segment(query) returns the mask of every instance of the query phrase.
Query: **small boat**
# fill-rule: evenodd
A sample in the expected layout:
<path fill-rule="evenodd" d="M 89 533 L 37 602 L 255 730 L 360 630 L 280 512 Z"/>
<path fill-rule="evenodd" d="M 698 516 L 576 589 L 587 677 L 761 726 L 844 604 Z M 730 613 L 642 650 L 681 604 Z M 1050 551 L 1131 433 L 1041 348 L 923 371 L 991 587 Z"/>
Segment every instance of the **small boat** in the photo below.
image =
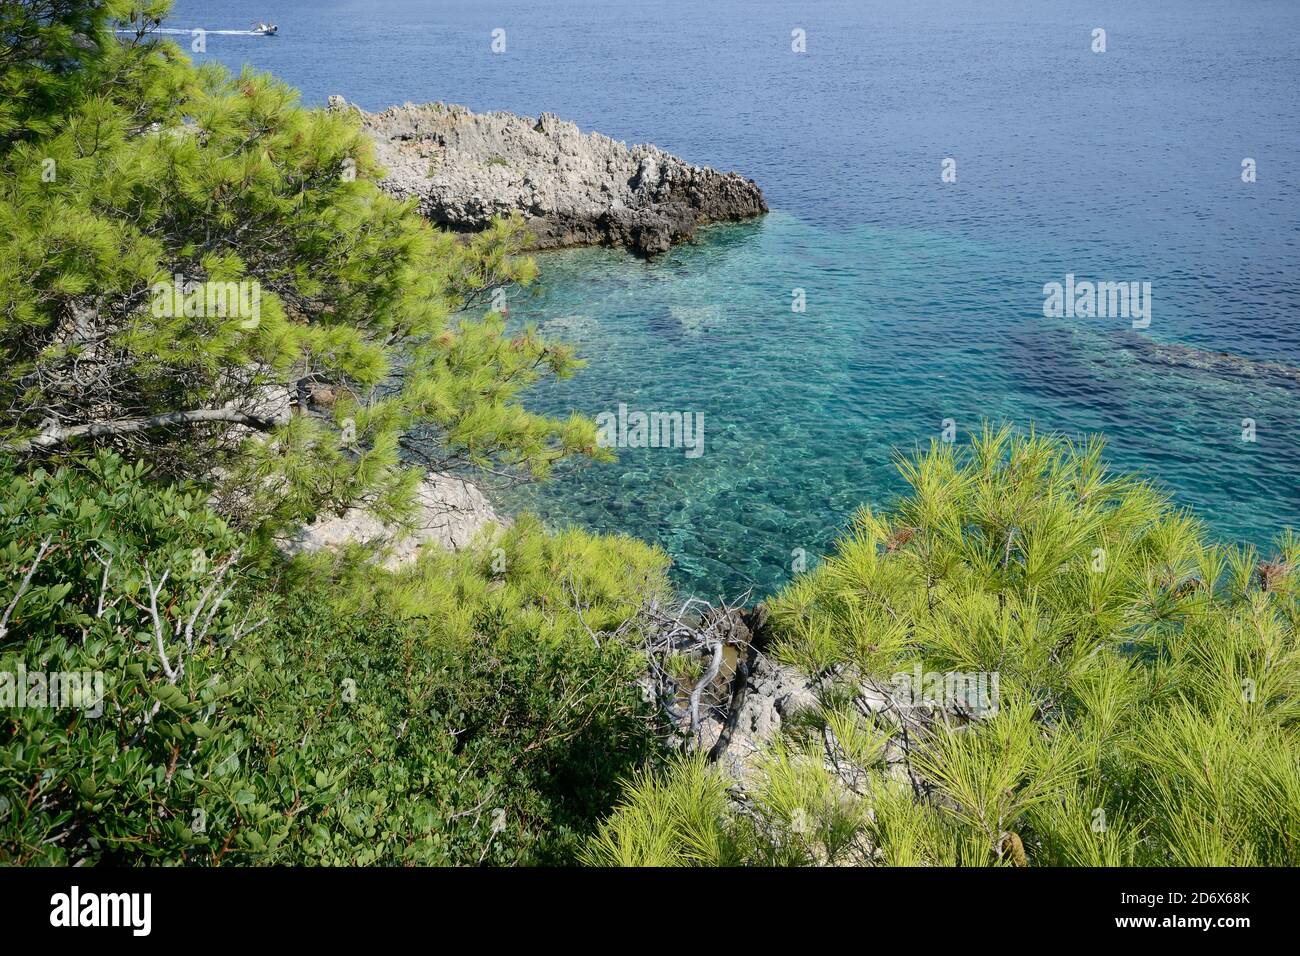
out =
<path fill-rule="evenodd" d="M 276 34 L 278 30 L 277 25 L 260 21 L 253 25 L 251 32 L 255 35 L 272 36 Z"/>

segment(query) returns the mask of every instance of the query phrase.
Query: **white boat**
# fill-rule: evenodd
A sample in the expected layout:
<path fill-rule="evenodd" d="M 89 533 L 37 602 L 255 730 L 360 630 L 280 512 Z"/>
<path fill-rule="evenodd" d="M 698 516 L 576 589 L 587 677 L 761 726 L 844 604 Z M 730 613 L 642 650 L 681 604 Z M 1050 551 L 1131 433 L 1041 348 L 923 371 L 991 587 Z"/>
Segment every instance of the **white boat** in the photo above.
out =
<path fill-rule="evenodd" d="M 271 36 L 276 34 L 278 30 L 277 25 L 261 21 L 258 21 L 253 27 L 251 32 L 256 35 Z"/>

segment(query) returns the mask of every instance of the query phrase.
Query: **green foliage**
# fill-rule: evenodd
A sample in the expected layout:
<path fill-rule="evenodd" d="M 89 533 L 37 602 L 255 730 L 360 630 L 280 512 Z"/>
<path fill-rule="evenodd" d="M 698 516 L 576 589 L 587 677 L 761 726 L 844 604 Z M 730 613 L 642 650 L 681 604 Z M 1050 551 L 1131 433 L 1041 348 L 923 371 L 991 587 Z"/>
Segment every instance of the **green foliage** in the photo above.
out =
<path fill-rule="evenodd" d="M 727 781 L 716 768 L 710 768 L 701 754 L 677 762 L 670 774 L 640 773 L 629 781 L 621 804 L 590 841 L 583 858 L 590 866 L 731 866 L 743 861 L 737 836 L 728 828 Z"/>
<path fill-rule="evenodd" d="M 941 444 L 898 463 L 912 490 L 889 516 L 862 510 L 831 555 L 772 602 L 778 655 L 819 681 L 823 706 L 763 755 L 743 807 L 701 757 L 656 770 L 652 714 L 638 692 L 637 611 L 649 597 L 666 597 L 664 555 L 630 539 L 547 533 L 527 518 L 466 554 L 427 553 L 402 572 L 380 570 L 360 551 L 287 563 L 264 547 L 271 530 L 364 500 L 383 518 L 406 515 L 422 467 L 479 466 L 540 478 L 565 458 L 603 458 L 592 421 L 535 416 L 518 402 L 526 388 L 580 367 L 572 351 L 480 311 L 487 290 L 534 278 L 517 219 L 460 242 L 381 192 L 371 146 L 351 114 L 302 109 L 293 90 L 265 75 L 196 65 L 150 32 L 170 6 L 166 0 L 19 0 L 0 7 L 0 447 L 10 456 L 0 476 L 0 861 L 8 863 L 590 863 L 648 865 L 1296 865 L 1300 860 L 1300 541 L 1288 534 L 1271 560 L 1217 544 L 1149 484 L 1107 471 L 1101 445 L 988 428 L 961 451 Z M 926 672 L 997 674 L 998 712 L 903 725 L 859 705 L 862 691 L 914 666 Z M 161 287 L 176 277 L 259 289 L 258 314 L 158 308 Z M 49 700 L 53 674 L 95 674 L 92 685 Z M 40 695 L 10 702 L 18 673 L 43 675 Z M 115 38 L 114 22 L 136 23 L 135 36 Z"/>
<path fill-rule="evenodd" d="M 729 781 L 718 766 L 706 763 L 703 753 L 678 758 L 660 771 L 643 770 L 628 781 L 622 801 L 585 847 L 584 862 L 599 866 L 797 866 L 851 863 L 861 861 L 861 831 L 869 822 L 863 803 L 851 799 L 821 770 L 819 757 L 810 749 L 779 744 L 764 757 L 743 810 L 731 804 Z"/>
<path fill-rule="evenodd" d="M 208 809 L 207 834 L 229 831 L 235 819 L 260 809 L 245 806 L 248 780 L 239 767 L 239 733 L 232 707 L 240 690 L 234 670 L 242 650 L 222 644 L 238 627 L 235 602 L 217 609 L 213 639 L 188 658 L 182 679 L 170 682 L 158 657 L 150 614 L 149 583 L 166 579 L 157 599 L 173 666 L 186 619 L 198 602 L 213 563 L 234 553 L 240 541 L 195 493 L 150 484 L 144 469 L 104 455 L 81 468 L 21 475 L 5 470 L 0 516 L 0 603 L 11 610 L 7 632 L 0 640 L 0 676 L 26 672 L 102 673 L 104 697 L 100 716 L 81 706 L 0 706 L 0 810 L 0 859 L 19 864 L 133 859 L 142 862 L 204 850 L 211 837 L 192 830 L 194 808 Z"/>
<path fill-rule="evenodd" d="M 281 770 L 306 777 L 325 764 L 346 768 L 349 794 L 309 809 L 303 822 L 320 832 L 315 840 L 285 856 L 290 862 L 409 862 L 451 864 L 566 861 L 617 795 L 617 781 L 655 751 L 653 715 L 634 682 L 640 663 L 632 640 L 613 639 L 601 632 L 630 618 L 646 598 L 666 591 L 663 554 L 627 538 L 599 538 L 577 531 L 548 536 L 526 516 L 482 551 L 453 555 L 427 550 L 415 565 L 396 573 L 379 572 L 344 555 L 299 563 L 291 593 L 299 604 L 264 670 L 286 675 L 267 682 L 257 707 L 279 715 L 259 735 L 262 752 L 276 752 Z M 365 734 L 340 710 L 339 693 L 348 679 L 355 684 L 354 700 L 340 709 L 364 716 Z M 366 842 L 362 847 L 339 824 L 353 814 L 364 818 Z M 297 744 L 308 733 L 313 744 Z"/>
<path fill-rule="evenodd" d="M 619 780 L 655 751 L 652 717 L 633 680 L 638 663 L 634 642 L 600 633 L 664 588 L 664 555 L 629 539 L 601 539 L 576 531 L 550 536 L 527 518 L 492 543 L 497 550 L 425 554 L 414 567 L 392 573 L 345 556 L 285 563 L 257 552 L 190 491 L 153 483 L 145 470 L 106 455 L 79 469 L 5 475 L 0 523 L 0 607 L 13 607 L 0 648 L 0 673 L 101 671 L 104 695 L 99 716 L 80 706 L 0 708 L 0 860 L 11 863 L 95 863 L 498 864 L 569 861 L 593 824 L 613 805 Z M 210 627 L 188 652 L 185 626 L 227 556 L 238 553 Z M 161 640 L 174 680 L 159 655 L 148 593 L 166 574 L 157 603 Z"/>
<path fill-rule="evenodd" d="M 665 586 L 663 554 L 631 540 L 547 533 L 525 518 L 481 552 L 428 556 L 401 574 L 379 570 L 362 551 L 289 565 L 265 547 L 277 529 L 362 502 L 383 518 L 404 518 L 424 468 L 482 467 L 537 478 L 571 456 L 606 459 L 588 419 L 535 416 L 518 399 L 532 384 L 579 368 L 572 352 L 481 308 L 489 289 L 533 280 L 535 264 L 519 255 L 523 223 L 507 219 L 464 241 L 428 227 L 412 207 L 382 194 L 370 143 L 353 114 L 302 109 L 293 90 L 266 75 L 195 65 L 152 31 L 171 6 L 166 0 L 21 0 L 0 7 L 0 342 L 4 503 L 0 515 L 0 676 L 87 673 L 102 681 L 103 698 L 29 699 L 0 709 L 0 860 L 22 863 L 511 863 L 567 860 L 615 796 L 615 782 L 653 754 L 650 714 L 633 681 L 638 663 L 624 623 Z M 256 292 L 255 314 L 191 295 L 165 297 L 174 279 Z M 119 40 L 112 27 L 130 22 L 137 32 Z"/>
<path fill-rule="evenodd" d="M 93 78 L 84 68 L 86 63 L 100 58 L 116 42 L 108 27 L 110 17 L 125 16 L 130 4 L 126 2 L 77 3 L 58 0 L 25 0 L 0 5 L 0 149 L 22 140 L 50 133 L 55 128 L 58 116 L 68 102 L 85 97 L 93 90 Z"/>
<path fill-rule="evenodd" d="M 779 656 L 819 679 L 824 706 L 791 741 L 778 741 L 752 788 L 761 821 L 756 844 L 723 812 L 713 824 L 751 862 L 853 862 L 900 865 L 1295 865 L 1300 859 L 1300 647 L 1300 543 L 1288 532 L 1271 561 L 1209 541 L 1196 522 L 1144 482 L 1109 473 L 1098 441 L 1077 445 L 1058 438 L 987 428 L 960 451 L 940 444 L 899 463 L 912 489 L 889 516 L 862 510 L 833 553 L 771 602 Z M 864 725 L 851 705 L 865 686 L 879 688 L 918 665 L 923 672 L 997 674 L 997 712 L 935 721 L 926 731 L 876 714 Z M 632 818 L 625 809 L 600 838 L 603 862 L 639 858 L 638 835 L 663 830 L 657 819 L 640 820 L 614 853 L 608 832 Z M 662 794 L 693 778 L 678 768 L 652 785 Z M 645 780 L 626 802 L 653 816 Z M 671 841 L 654 852 L 664 859 L 679 851 Z M 798 828 L 791 824 L 796 806 L 809 814 Z M 884 763 L 881 736 L 893 739 Z M 834 749 L 807 745 L 835 740 Z"/>
<path fill-rule="evenodd" d="M 412 208 L 381 193 L 371 146 L 353 114 L 302 109 L 295 90 L 248 69 L 236 78 L 214 64 L 195 68 L 178 49 L 147 31 L 169 5 L 153 2 L 136 35 L 119 42 L 108 29 L 132 7 L 127 3 L 22 1 L 0 13 L 0 35 L 11 41 L 0 58 L 0 307 L 0 400 L 10 412 L 0 426 L 0 445 L 39 458 L 104 444 L 153 461 L 172 478 L 218 477 L 222 512 L 243 525 L 290 522 L 363 500 L 396 515 L 410 504 L 411 464 L 487 465 L 538 477 L 569 456 L 607 457 L 587 419 L 554 420 L 527 412 L 517 398 L 544 377 L 569 375 L 579 366 L 571 351 L 530 331 L 509 337 L 499 316 L 473 317 L 489 289 L 532 280 L 536 266 L 515 254 L 523 240 L 520 220 L 502 221 L 465 243 L 428 226 Z M 259 293 L 257 315 L 211 306 L 162 309 L 159 289 L 179 275 L 189 282 L 243 283 Z M 307 407 L 304 391 L 324 384 L 336 396 L 328 407 Z M 200 423 L 158 417 L 195 411 L 210 416 Z M 293 402 L 291 420 L 270 410 Z M 250 427 L 271 440 L 249 442 Z"/>

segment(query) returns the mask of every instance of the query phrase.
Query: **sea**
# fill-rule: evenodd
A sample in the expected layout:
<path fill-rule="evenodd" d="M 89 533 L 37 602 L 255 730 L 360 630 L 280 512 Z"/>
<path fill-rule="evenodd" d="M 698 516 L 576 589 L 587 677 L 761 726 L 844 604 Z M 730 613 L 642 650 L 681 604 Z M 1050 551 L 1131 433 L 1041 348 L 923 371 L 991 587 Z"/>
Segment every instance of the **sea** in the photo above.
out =
<path fill-rule="evenodd" d="M 638 536 L 668 550 L 678 587 L 708 597 L 771 594 L 826 551 L 860 505 L 887 509 L 905 490 L 896 457 L 947 438 L 962 443 L 986 421 L 1077 437 L 1104 434 L 1114 468 L 1144 473 L 1202 519 L 1213 538 L 1268 549 L 1284 527 L 1300 528 L 1300 6 L 1292 0 L 346 0 L 177 0 L 167 28 L 240 31 L 260 19 L 278 24 L 276 37 L 212 33 L 196 58 L 272 72 L 300 90 L 304 104 L 320 105 L 334 92 L 370 110 L 436 100 L 532 116 L 548 111 L 628 143 L 651 142 L 686 159 L 755 178 L 773 211 L 758 221 L 716 227 L 650 261 L 608 248 L 542 253 L 538 283 L 510 294 L 510 317 L 575 345 L 589 365 L 571 380 L 533 389 L 529 407 L 555 414 L 680 413 L 703 426 L 700 447 L 618 448 L 618 463 L 561 470 L 550 482 L 498 492 L 508 507 L 535 511 L 549 523 Z"/>

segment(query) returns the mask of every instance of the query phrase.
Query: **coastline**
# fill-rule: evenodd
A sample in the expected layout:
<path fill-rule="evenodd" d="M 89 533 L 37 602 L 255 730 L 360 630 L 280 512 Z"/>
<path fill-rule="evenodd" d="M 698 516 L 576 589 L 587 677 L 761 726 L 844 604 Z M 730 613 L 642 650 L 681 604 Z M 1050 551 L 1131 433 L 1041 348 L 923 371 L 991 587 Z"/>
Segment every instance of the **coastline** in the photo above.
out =
<path fill-rule="evenodd" d="M 697 228 L 713 223 L 734 222 L 763 215 L 769 210 L 758 184 L 737 174 L 692 164 L 649 144 L 629 146 L 596 132 L 583 133 L 576 124 L 546 112 L 535 118 L 504 112 L 475 113 L 461 106 L 439 103 L 397 106 L 369 114 L 336 95 L 329 98 L 329 110 L 357 112 L 388 174 L 379 186 L 397 198 L 417 198 L 420 212 L 430 223 L 459 232 L 480 232 L 498 217 L 521 216 L 533 237 L 533 250 L 598 245 L 625 247 L 645 256 L 663 252 L 674 244 L 692 239 Z"/>
<path fill-rule="evenodd" d="M 646 143 L 630 147 L 596 132 L 582 133 L 576 125 L 546 112 L 536 119 L 499 111 L 478 114 L 460 106 L 438 103 L 396 106 L 371 114 L 335 94 L 329 97 L 328 110 L 357 112 L 388 174 L 378 185 L 398 199 L 417 198 L 421 215 L 433 225 L 463 233 L 479 232 L 500 216 L 521 215 L 533 239 L 526 251 L 547 252 L 604 245 L 646 257 L 668 251 L 673 245 L 693 241 L 699 230 L 756 218 L 770 211 L 758 184 L 735 173 L 695 165 Z M 383 521 L 363 507 L 321 517 L 281 543 L 286 554 L 341 548 L 354 543 L 381 547 L 384 567 L 394 568 L 412 561 L 426 542 L 453 551 L 471 546 L 483 531 L 509 526 L 513 518 L 501 496 L 469 475 L 428 472 L 421 484 L 417 513 L 411 527 Z"/>

